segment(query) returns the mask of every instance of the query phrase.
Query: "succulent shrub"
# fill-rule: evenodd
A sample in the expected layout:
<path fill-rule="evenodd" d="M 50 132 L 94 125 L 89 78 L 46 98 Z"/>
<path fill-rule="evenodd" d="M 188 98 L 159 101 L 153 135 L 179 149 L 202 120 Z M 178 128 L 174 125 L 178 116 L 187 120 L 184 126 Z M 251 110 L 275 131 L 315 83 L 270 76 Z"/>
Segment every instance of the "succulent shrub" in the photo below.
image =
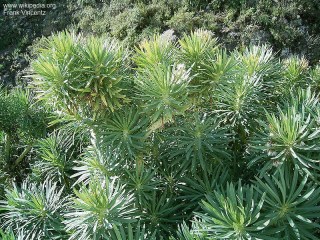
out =
<path fill-rule="evenodd" d="M 170 236 L 171 234 L 175 232 L 176 228 L 176 224 L 172 223 L 178 223 L 182 222 L 183 216 L 183 212 L 181 212 L 181 204 L 179 204 L 171 193 L 167 191 L 154 190 L 152 194 L 152 199 L 143 201 L 142 206 L 142 213 L 141 217 L 142 221 L 148 226 L 151 231 L 156 231 L 157 239 L 161 237 L 165 238 Z"/>
<path fill-rule="evenodd" d="M 195 171 L 200 166 L 203 170 L 212 163 L 218 164 L 223 162 L 227 162 L 230 156 L 226 147 L 230 141 L 227 131 L 221 127 L 216 119 L 206 114 L 201 115 L 199 114 L 194 114 L 189 117 L 177 122 L 176 126 L 173 126 L 167 129 L 168 133 L 165 134 L 167 139 L 164 144 L 169 147 L 169 157 L 173 159 L 173 164 L 175 164 L 181 168 L 186 168 Z"/>
<path fill-rule="evenodd" d="M 275 235 L 277 238 L 286 239 L 316 239 L 314 234 L 317 229 L 319 229 L 319 224 L 313 220 L 318 218 L 320 209 L 319 204 L 319 197 L 320 191 L 319 187 L 315 184 L 308 182 L 308 175 L 300 176 L 298 168 L 290 168 L 280 167 L 273 176 L 265 175 L 264 179 L 256 178 L 257 184 L 255 189 L 262 194 L 265 194 L 265 213 L 266 218 L 271 220 L 270 230 L 274 231 L 275 234 L 278 228 L 279 233 Z"/>
<path fill-rule="evenodd" d="M 175 65 L 158 65 L 150 69 L 144 69 L 144 71 L 138 74 L 135 80 L 135 85 L 137 93 L 137 98 L 140 100 L 145 112 L 149 114 L 152 123 L 158 122 L 165 123 L 172 120 L 174 116 L 183 114 L 189 107 L 188 98 L 188 84 L 190 80 L 189 71 L 184 69 L 179 69 L 179 67 Z"/>
<path fill-rule="evenodd" d="M 181 224 L 177 232 L 177 238 L 171 237 L 170 236 L 170 240 L 203 240 L 207 239 L 205 235 L 206 234 L 200 233 L 193 231 L 193 228 L 197 229 L 194 223 L 191 229 L 186 225 L 185 221 L 183 224 Z"/>
<path fill-rule="evenodd" d="M 199 68 L 200 66 L 196 64 L 201 64 L 201 62 L 206 60 L 206 58 L 212 54 L 217 44 L 217 39 L 213 38 L 213 34 L 212 32 L 200 29 L 195 31 L 190 34 L 185 34 L 179 41 L 180 49 L 179 53 L 180 57 L 180 61 L 184 62 L 190 67 L 195 64 L 195 68 Z"/>
<path fill-rule="evenodd" d="M 110 39 L 94 38 L 83 39 L 80 35 L 76 35 L 73 33 L 63 32 L 48 38 L 46 45 L 41 51 L 37 59 L 32 62 L 32 67 L 34 72 L 33 76 L 35 80 L 33 83 L 41 99 L 51 99 L 50 103 L 59 110 L 65 111 L 74 115 L 79 115 L 83 117 L 96 117 L 98 111 L 108 110 L 113 111 L 121 106 L 127 100 L 123 92 L 125 87 L 128 82 L 125 77 L 127 72 L 127 52 L 120 44 Z"/>
<path fill-rule="evenodd" d="M 42 137 L 44 137 L 47 131 L 48 116 L 49 116 L 47 108 L 40 103 L 35 101 L 33 93 L 27 89 L 15 88 L 10 91 L 2 88 L 0 91 L 0 129 L 3 133 L 4 137 L 3 142 L 3 150 L 1 154 L 1 158 L 10 167 L 19 165 L 20 162 L 29 156 L 36 140 Z"/>
<path fill-rule="evenodd" d="M 118 152 L 113 151 L 109 149 L 102 151 L 94 146 L 88 146 L 84 151 L 80 159 L 75 161 L 76 166 L 72 168 L 75 172 L 71 177 L 75 179 L 75 184 L 81 183 L 81 184 L 85 185 L 89 184 L 91 179 L 94 178 L 98 180 L 103 181 L 109 177 L 115 176 L 119 173 L 119 169 L 122 169 L 124 163 L 122 158 L 120 157 Z"/>
<path fill-rule="evenodd" d="M 38 177 L 44 179 L 50 179 L 59 183 L 69 185 L 70 181 L 69 177 L 70 177 L 72 162 L 72 139 L 65 136 L 61 133 L 54 132 L 52 135 L 47 138 L 39 140 L 36 147 L 37 154 L 39 159 L 32 164 L 32 168 L 34 169 L 34 174 L 40 173 Z"/>
<path fill-rule="evenodd" d="M 253 129 L 256 124 L 253 117 L 257 114 L 263 114 L 264 110 L 263 108 L 265 105 L 266 96 L 267 94 L 263 86 L 262 80 L 259 76 L 255 75 L 251 76 L 241 74 L 233 77 L 235 78 L 231 81 L 222 82 L 218 88 L 217 88 L 214 96 L 217 100 L 216 102 L 216 106 L 214 110 L 218 115 L 221 121 L 238 131 L 245 133 L 249 133 Z"/>
<path fill-rule="evenodd" d="M 74 190 L 75 196 L 69 204 L 69 210 L 65 215 L 65 220 L 64 222 L 66 230 L 71 232 L 69 239 L 99 239 L 108 238 L 110 231 L 114 229 L 114 225 L 120 225 L 124 223 L 135 222 L 135 210 L 133 204 L 133 194 L 127 194 L 122 186 L 114 180 L 109 181 L 108 179 L 103 181 L 93 178 L 89 183 L 89 185 L 84 185 L 78 190 Z"/>
<path fill-rule="evenodd" d="M 20 187 L 13 185 L 12 189 L 6 189 L 6 195 L 5 193 L 6 200 L 0 201 L 1 217 L 3 220 L 2 225 L 5 227 L 10 227 L 18 235 L 22 233 L 25 239 L 68 239 L 65 231 L 63 222 L 64 218 L 63 214 L 66 208 L 66 198 L 63 194 L 63 188 L 59 189 L 56 183 L 50 181 L 46 181 L 40 185 L 35 184 L 24 181 Z"/>
<path fill-rule="evenodd" d="M 121 112 L 120 110 L 109 116 L 107 120 L 101 123 L 97 129 L 97 133 L 99 140 L 100 145 L 111 145 L 113 149 L 117 149 L 124 157 L 128 157 L 133 158 L 139 153 L 144 151 L 146 146 L 145 139 L 147 133 L 147 129 L 148 119 L 142 119 L 141 117 L 142 111 L 131 108 L 124 108 Z"/>
<path fill-rule="evenodd" d="M 214 193 L 206 195 L 206 200 L 202 200 L 201 205 L 203 213 L 197 213 L 197 216 L 203 221 L 199 223 L 200 226 L 205 225 L 204 229 L 199 228 L 199 231 L 206 231 L 209 237 L 223 239 L 227 238 L 232 239 L 237 239 L 264 238 L 267 236 L 262 232 L 269 224 L 270 220 L 263 217 L 261 213 L 265 199 L 265 195 L 260 196 L 255 190 L 253 186 L 242 186 L 241 182 L 239 182 L 237 187 L 232 183 L 227 185 L 225 191 L 214 191 Z"/>
<path fill-rule="evenodd" d="M 190 34 L 185 34 L 179 41 L 179 45 L 178 60 L 186 65 L 187 68 L 191 68 L 191 74 L 196 76 L 191 82 L 191 84 L 196 85 L 202 86 L 202 82 L 205 78 L 202 73 L 203 67 L 215 52 L 217 44 L 217 39 L 213 38 L 213 34 L 211 32 L 199 29 L 195 31 Z"/>
<path fill-rule="evenodd" d="M 216 166 L 212 167 L 209 167 L 193 174 L 189 174 L 182 177 L 180 181 L 179 188 L 182 192 L 180 197 L 185 200 L 184 204 L 186 210 L 190 209 L 193 211 L 199 211 L 200 208 L 199 203 L 202 200 L 206 199 L 206 195 L 212 193 L 213 190 L 218 190 L 218 188 L 225 187 L 228 180 L 230 180 L 230 176 L 227 168 L 222 166 Z"/>
<path fill-rule="evenodd" d="M 314 170 L 319 171 L 318 160 L 317 158 L 319 150 L 316 143 L 320 135 L 319 129 L 316 124 L 315 120 L 305 108 L 301 108 L 300 111 L 295 107 L 290 106 L 284 111 L 279 108 L 279 115 L 271 114 L 267 113 L 267 122 L 261 122 L 258 130 L 250 144 L 255 157 L 253 157 L 249 164 L 250 166 L 260 162 L 262 167 L 262 172 L 273 167 L 276 167 L 285 163 L 293 166 L 297 166 L 301 169 L 307 172 L 314 171 Z"/>
<path fill-rule="evenodd" d="M 29 147 L 25 154 L 21 143 L 10 146 L 10 150 L 17 146 L 17 155 L 11 150 L 9 155 L 19 163 L 27 156 L 23 166 L 9 167 L 5 160 L 0 162 L 0 178 L 5 194 L 0 194 L 0 227 L 11 232 L 19 239 L 109 239 L 114 240 L 171 239 L 319 239 L 319 137 L 320 115 L 317 67 L 309 67 L 304 58 L 293 57 L 288 60 L 280 60 L 272 49 L 265 45 L 255 46 L 229 51 L 219 44 L 210 31 L 198 30 L 177 40 L 170 29 L 164 34 L 142 41 L 132 54 L 121 44 L 112 39 L 62 32 L 43 39 L 43 48 L 39 49 L 32 65 L 33 86 L 40 101 L 35 102 L 32 92 L 16 90 L 0 93 L 0 107 L 14 113 L 6 122 L 7 112 L 0 112 L 0 151 L 6 152 L 6 140 L 11 133 Z M 153 18 L 157 9 L 145 8 L 142 1 L 139 9 L 133 9 L 135 17 L 143 13 L 143 19 Z M 112 1 L 114 8 L 107 17 L 116 17 L 115 11 L 121 11 L 121 19 L 126 18 L 125 4 L 117 5 Z M 230 0 L 228 18 L 215 20 L 228 22 L 232 17 L 237 18 L 236 3 Z M 49 126 L 42 120 L 40 112 L 49 106 L 52 112 Z M 221 3 L 208 3 L 208 8 L 222 6 Z M 42 134 L 34 133 L 33 127 L 43 130 Z M 86 7 L 93 3 L 81 1 Z M 39 125 L 31 123 L 39 118 Z M 251 10 L 246 17 L 256 14 Z M 19 115 L 32 117 L 31 121 Z M 116 34 L 122 35 L 121 28 Z M 45 179 L 45 184 L 38 184 Z"/>
<path fill-rule="evenodd" d="M 264 45 L 262 46 L 252 46 L 248 47 L 242 52 L 234 52 L 234 57 L 237 64 L 233 66 L 229 76 L 217 86 L 212 95 L 215 100 L 214 112 L 218 112 L 222 120 L 234 128 L 238 134 L 243 135 L 250 133 L 255 126 L 254 116 L 257 115 L 261 116 L 264 112 L 264 108 L 269 108 L 273 106 L 274 97 L 272 94 L 277 95 L 276 86 L 276 82 L 279 77 L 280 71 L 280 66 L 276 59 L 271 49 Z"/>
<path fill-rule="evenodd" d="M 221 48 L 217 48 L 214 53 L 207 56 L 205 63 L 202 64 L 201 69 L 196 73 L 202 75 L 201 83 L 196 87 L 195 92 L 196 96 L 197 90 L 203 92 L 203 95 L 207 101 L 210 100 L 212 108 L 212 102 L 213 94 L 220 84 L 229 81 L 233 78 L 236 71 L 237 63 L 234 55 L 230 55 L 225 49 Z"/>
<path fill-rule="evenodd" d="M 300 57 L 295 56 L 284 60 L 284 65 L 283 76 L 284 80 L 282 84 L 283 91 L 287 91 L 298 87 L 302 87 L 306 86 L 307 80 L 307 74 L 309 66 L 308 67 L 308 62 L 304 57 L 300 58 Z"/>
<path fill-rule="evenodd" d="M 239 60 L 241 69 L 246 72 L 249 76 L 257 75 L 260 76 L 260 75 L 264 76 L 269 77 L 269 74 L 274 75 L 272 74 L 276 74 L 278 69 L 274 68 L 277 66 L 275 57 L 273 52 L 271 48 L 265 45 L 259 46 L 253 45 L 246 48 L 245 48 L 243 52 L 236 52 L 237 60 Z"/>
<path fill-rule="evenodd" d="M 137 205 L 142 207 L 145 201 L 152 201 L 153 191 L 159 187 L 159 180 L 156 175 L 156 171 L 147 167 L 146 168 L 143 164 L 139 165 L 137 164 L 134 169 L 129 169 L 125 170 L 123 179 L 122 180 L 123 184 L 126 184 L 126 188 L 130 191 L 134 193 Z"/>
<path fill-rule="evenodd" d="M 317 111 L 319 104 L 319 95 L 313 88 L 309 87 L 307 88 L 298 88 L 295 90 L 291 91 L 289 95 L 283 98 L 280 104 L 281 108 L 284 109 L 291 107 L 295 108 L 297 112 L 303 111 L 311 115 L 312 119 L 317 117 Z M 305 115 L 306 117 L 309 115 Z"/>
<path fill-rule="evenodd" d="M 149 40 L 143 40 L 136 49 L 136 53 L 133 59 L 138 68 L 139 71 L 150 70 L 154 67 L 160 64 L 167 65 L 173 64 L 175 50 L 175 46 L 171 38 L 161 35 L 156 35 Z"/>

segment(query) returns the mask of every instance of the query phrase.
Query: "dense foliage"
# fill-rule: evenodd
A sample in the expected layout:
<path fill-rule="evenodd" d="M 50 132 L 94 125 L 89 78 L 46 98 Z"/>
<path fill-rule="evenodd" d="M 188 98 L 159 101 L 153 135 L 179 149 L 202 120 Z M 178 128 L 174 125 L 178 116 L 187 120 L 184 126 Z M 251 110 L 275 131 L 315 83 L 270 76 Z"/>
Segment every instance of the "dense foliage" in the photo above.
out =
<path fill-rule="evenodd" d="M 133 51 L 112 38 L 90 37 L 68 32 L 62 32 L 45 39 L 32 65 L 30 90 L 3 91 L 0 96 L 1 109 L 0 122 L 2 138 L 0 183 L 3 189 L 0 204 L 1 239 L 110 239 L 114 240 L 143 239 L 319 239 L 320 219 L 319 157 L 320 117 L 319 88 L 320 72 L 318 66 L 310 67 L 306 59 L 294 56 L 280 61 L 269 46 L 249 46 L 242 50 L 227 51 L 209 31 L 198 30 L 176 39 L 168 33 L 144 40 Z"/>

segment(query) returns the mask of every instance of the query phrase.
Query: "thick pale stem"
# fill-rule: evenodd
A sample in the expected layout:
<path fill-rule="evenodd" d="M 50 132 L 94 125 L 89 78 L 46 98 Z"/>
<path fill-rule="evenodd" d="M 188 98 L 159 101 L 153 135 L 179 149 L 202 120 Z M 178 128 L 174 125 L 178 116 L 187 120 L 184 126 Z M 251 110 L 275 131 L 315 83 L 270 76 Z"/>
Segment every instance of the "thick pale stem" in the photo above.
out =
<path fill-rule="evenodd" d="M 11 145 L 12 138 L 11 134 L 7 133 L 5 136 L 5 159 L 8 163 L 10 159 Z"/>
<path fill-rule="evenodd" d="M 96 142 L 97 144 L 96 134 L 93 128 L 91 128 L 90 130 L 90 134 L 91 138 L 90 136 L 90 141 L 93 146 L 97 147 L 96 144 L 97 146 Z"/>
<path fill-rule="evenodd" d="M 160 119 L 154 123 L 149 127 L 147 132 L 145 136 L 145 140 L 146 139 L 154 132 L 159 129 L 165 128 L 164 127 L 164 125 L 169 122 L 172 121 L 172 118 L 162 118 Z"/>
<path fill-rule="evenodd" d="M 31 150 L 33 146 L 33 144 L 31 144 L 27 146 L 22 153 L 16 160 L 14 164 L 14 167 L 18 165 Z"/>

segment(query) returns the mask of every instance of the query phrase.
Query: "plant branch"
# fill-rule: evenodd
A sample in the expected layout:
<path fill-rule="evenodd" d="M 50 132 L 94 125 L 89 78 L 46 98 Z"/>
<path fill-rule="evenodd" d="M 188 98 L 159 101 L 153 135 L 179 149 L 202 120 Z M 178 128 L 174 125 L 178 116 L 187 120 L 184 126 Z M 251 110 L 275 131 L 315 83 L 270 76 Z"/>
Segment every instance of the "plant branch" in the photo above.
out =
<path fill-rule="evenodd" d="M 22 153 L 16 160 L 13 166 L 16 167 L 24 158 L 31 150 L 33 146 L 33 142 L 27 146 Z"/>
<path fill-rule="evenodd" d="M 11 144 L 12 138 L 11 134 L 7 133 L 6 132 L 5 138 L 6 136 L 5 143 L 5 159 L 8 163 L 9 161 L 10 156 Z"/>

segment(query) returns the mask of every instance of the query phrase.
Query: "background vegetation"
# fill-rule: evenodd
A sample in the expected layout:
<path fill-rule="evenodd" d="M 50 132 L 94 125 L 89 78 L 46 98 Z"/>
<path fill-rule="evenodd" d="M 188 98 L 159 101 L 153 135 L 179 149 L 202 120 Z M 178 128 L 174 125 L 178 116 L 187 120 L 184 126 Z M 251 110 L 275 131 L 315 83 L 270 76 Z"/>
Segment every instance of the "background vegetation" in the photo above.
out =
<path fill-rule="evenodd" d="M 108 35 L 123 41 L 128 45 L 133 46 L 146 37 L 172 29 L 175 35 L 180 37 L 185 33 L 201 28 L 212 31 L 219 39 L 220 43 L 230 50 L 240 47 L 244 47 L 250 44 L 267 43 L 273 46 L 274 51 L 284 58 L 292 54 L 304 55 L 312 65 L 320 60 L 319 52 L 320 22 L 319 16 L 320 4 L 318 0 L 290 0 L 286 1 L 268 0 L 226 0 L 220 1 L 198 0 L 194 1 L 184 0 L 168 0 L 146 1 L 125 0 L 121 1 L 115 0 L 69 0 L 65 1 L 43 0 L 29 0 L 28 3 L 55 3 L 58 8 L 48 10 L 45 16 L 0 16 L 1 29 L 0 34 L 0 72 L 1 82 L 7 85 L 22 85 L 26 80 L 21 78 L 25 73 L 24 69 L 28 66 L 41 36 L 48 36 L 53 32 L 61 31 L 66 28 L 87 34 L 93 34 L 97 36 Z M 20 3 L 20 0 L 11 0 L 12 3 Z M 9 1 L 1 0 L 0 4 L 7 3 Z"/>

